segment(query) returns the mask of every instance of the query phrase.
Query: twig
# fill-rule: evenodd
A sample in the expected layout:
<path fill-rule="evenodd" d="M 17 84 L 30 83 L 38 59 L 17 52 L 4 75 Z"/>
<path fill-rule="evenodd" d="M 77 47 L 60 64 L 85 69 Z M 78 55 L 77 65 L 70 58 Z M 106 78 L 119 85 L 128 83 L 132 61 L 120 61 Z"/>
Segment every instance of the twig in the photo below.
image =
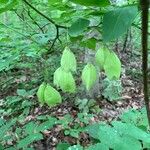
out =
<path fill-rule="evenodd" d="M 58 38 L 59 40 L 59 29 L 60 28 L 56 27 L 56 36 L 49 50 L 51 50 L 55 44 L 55 43 L 57 40 Z"/>
<path fill-rule="evenodd" d="M 42 29 L 46 27 L 46 26 L 50 24 L 51 23 L 47 23 L 41 27 Z"/>
<path fill-rule="evenodd" d="M 29 10 L 27 11 L 28 15 L 36 26 L 40 29 L 43 34 L 44 32 L 43 28 L 39 25 L 31 15 Z"/>
<path fill-rule="evenodd" d="M 18 14 L 16 10 L 14 11 L 19 18 L 23 21 L 25 20 L 23 14 L 22 16 Z"/>
<path fill-rule="evenodd" d="M 24 16 L 23 18 L 21 15 L 20 15 L 15 11 L 14 10 L 15 13 L 21 21 L 25 22 Z M 26 22 L 26 25 L 30 28 L 36 33 L 38 33 L 34 30 L 36 29 L 32 29 L 34 28 L 29 24 Z"/>

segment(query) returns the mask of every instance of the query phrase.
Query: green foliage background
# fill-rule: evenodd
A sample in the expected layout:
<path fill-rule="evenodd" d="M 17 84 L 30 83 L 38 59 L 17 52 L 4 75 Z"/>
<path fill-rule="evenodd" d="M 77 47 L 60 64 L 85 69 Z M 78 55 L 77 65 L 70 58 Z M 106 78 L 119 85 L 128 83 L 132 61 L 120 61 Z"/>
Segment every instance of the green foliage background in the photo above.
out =
<path fill-rule="evenodd" d="M 61 125 L 65 135 L 78 139 L 81 133 L 88 133 L 91 139 L 91 144 L 85 147 L 79 144 L 73 146 L 63 141 L 57 145 L 57 150 L 72 150 L 76 149 L 97 150 L 100 148 L 103 150 L 107 150 L 110 148 L 114 150 L 139 150 L 150 147 L 149 135 L 147 129 L 148 124 L 147 122 L 145 109 L 139 110 L 132 110 L 122 115 L 119 121 L 110 122 L 109 125 L 103 122 L 90 125 L 90 119 L 97 113 L 102 112 L 94 100 L 82 99 L 78 99 L 78 94 L 83 93 L 85 86 L 89 91 L 96 81 L 96 72 L 105 72 L 105 78 L 102 82 L 103 90 L 101 95 L 110 101 L 120 100 L 122 89 L 120 78 L 125 67 L 119 62 L 120 54 L 114 47 L 114 43 L 119 43 L 123 47 L 122 43 L 129 33 L 135 34 L 131 44 L 133 51 L 131 52 L 133 56 L 141 56 L 140 51 L 140 36 L 141 24 L 139 4 L 138 1 L 127 0 L 123 5 L 117 5 L 107 0 L 34 0 L 30 1 L 24 0 L 0 0 L 0 90 L 0 149 L 11 150 L 22 149 L 29 150 L 34 149 L 34 144 L 38 141 L 44 139 L 44 130 L 50 130 L 57 125 Z M 69 83 L 72 81 L 73 86 L 73 90 L 69 89 L 72 85 L 67 84 L 68 88 L 64 90 L 61 87 L 66 83 L 61 82 L 61 86 L 55 87 L 62 95 L 63 103 L 68 98 L 79 110 L 76 122 L 71 115 L 66 115 L 61 119 L 47 115 L 37 115 L 33 113 L 35 118 L 28 120 L 28 118 L 36 108 L 41 108 L 40 104 L 37 99 L 36 94 L 39 85 L 44 81 L 53 85 L 53 74 L 60 66 L 66 71 L 70 73 L 72 78 Z M 85 85 L 80 83 L 82 71 L 85 65 L 84 61 L 79 58 L 84 56 L 87 49 L 95 54 L 99 48 L 100 51 L 107 49 L 110 53 L 107 57 L 107 61 L 101 61 L 99 66 L 94 63 L 95 73 L 89 71 L 84 73 L 84 77 Z M 69 47 L 72 52 L 71 56 L 73 61 L 62 58 L 65 47 Z M 98 59 L 106 60 L 106 56 L 99 54 Z M 71 68 L 67 69 L 69 62 L 73 62 Z M 51 109 L 44 105 L 44 109 Z M 140 74 L 133 73 L 135 77 Z M 127 53 L 123 49 L 121 53 Z M 76 62 L 75 57 L 77 60 L 77 71 L 76 68 Z M 67 92 L 74 93 L 66 95 Z M 70 123 L 74 124 L 73 128 Z"/>

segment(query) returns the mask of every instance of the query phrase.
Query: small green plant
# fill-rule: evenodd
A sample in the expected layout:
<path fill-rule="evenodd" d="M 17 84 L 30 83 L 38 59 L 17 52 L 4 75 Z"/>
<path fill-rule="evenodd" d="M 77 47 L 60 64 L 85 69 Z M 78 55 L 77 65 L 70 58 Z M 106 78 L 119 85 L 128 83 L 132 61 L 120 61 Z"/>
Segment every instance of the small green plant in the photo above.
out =
<path fill-rule="evenodd" d="M 22 127 L 22 129 L 17 128 L 16 131 L 16 136 L 19 137 L 17 138 L 22 137 L 21 139 L 18 139 L 17 148 L 20 149 L 22 148 L 25 149 L 32 143 L 36 141 L 38 141 L 42 139 L 43 139 L 43 135 L 42 132 L 46 130 L 50 130 L 56 123 L 57 119 L 52 117 L 47 117 L 47 119 L 42 121 L 43 122 L 36 121 L 32 121 L 26 124 Z"/>
<path fill-rule="evenodd" d="M 0 141 L 5 148 L 15 149 L 23 149 L 25 150 L 30 147 L 31 148 L 33 148 L 32 143 L 40 140 L 43 139 L 43 134 L 41 133 L 45 130 L 50 130 L 55 125 L 57 120 L 56 118 L 44 116 L 44 121 L 43 118 L 39 116 L 36 121 L 31 121 L 25 124 L 22 123 L 24 122 L 17 122 L 17 118 L 13 119 L 9 122 L 7 122 L 3 119 L 0 119 Z M 10 143 L 8 146 L 6 143 L 8 142 Z M 6 144 L 7 146 L 6 148 Z M 16 144 L 13 144 L 14 143 Z"/>
<path fill-rule="evenodd" d="M 95 100 L 93 99 L 87 100 L 89 99 L 76 99 L 75 104 L 76 106 L 77 104 L 77 106 L 81 112 L 86 113 L 91 113 L 89 112 L 98 113 L 101 111 Z"/>
<path fill-rule="evenodd" d="M 70 116 L 72 115 L 65 115 L 63 118 L 63 119 L 56 121 L 58 122 L 56 123 L 61 125 L 63 130 L 64 130 L 64 134 L 67 135 L 71 136 L 75 138 L 79 138 L 80 133 L 85 131 L 85 127 L 88 125 L 91 118 L 95 116 L 92 114 L 82 113 L 78 113 L 77 116 L 77 118 L 75 119 Z"/>
<path fill-rule="evenodd" d="M 67 135 L 69 135 L 75 138 L 78 138 L 79 137 L 79 133 L 83 131 L 83 128 L 79 125 L 81 124 L 76 124 L 75 126 L 74 119 L 69 115 L 65 115 L 63 119 L 58 121 L 57 123 L 61 125 L 62 125 L 63 131 L 64 129 L 64 134 Z"/>
<path fill-rule="evenodd" d="M 17 89 L 17 92 L 15 96 L 9 96 L 4 99 L 0 100 L 2 101 L 2 106 L 0 108 L 0 115 L 5 116 L 16 116 L 16 114 L 19 115 L 21 114 L 22 116 L 26 115 L 24 116 L 28 115 L 29 112 L 32 105 L 33 105 L 33 101 L 32 103 L 31 99 L 35 93 L 36 91 L 36 89 L 29 90 L 27 91 L 24 89 Z"/>
<path fill-rule="evenodd" d="M 77 64 L 75 56 L 68 47 L 66 47 L 63 52 L 61 59 L 61 67 L 60 67 L 56 70 L 54 74 L 53 81 L 54 85 L 56 85 L 56 86 L 61 88 L 62 91 L 71 93 L 75 93 L 76 91 L 76 84 L 72 74 L 72 72 L 76 72 L 76 68 Z"/>
<path fill-rule="evenodd" d="M 6 144 L 7 141 L 12 141 L 13 140 L 12 133 L 13 126 L 15 125 L 16 121 L 16 119 L 13 119 L 8 122 L 5 121 L 7 120 L 1 119 L 0 120 L 0 142 L 2 146 Z"/>
<path fill-rule="evenodd" d="M 107 78 L 102 81 L 103 89 L 102 95 L 107 99 L 111 101 L 115 101 L 121 99 L 121 95 L 123 87 L 122 89 L 122 85 L 120 80 L 110 80 Z"/>
<path fill-rule="evenodd" d="M 146 115 L 146 110 L 147 109 L 143 108 L 139 110 L 136 110 L 132 109 L 128 111 L 123 113 L 120 117 L 120 119 L 124 122 L 134 124 L 136 126 L 137 126 L 142 129 L 147 130 L 148 125 L 148 121 Z"/>

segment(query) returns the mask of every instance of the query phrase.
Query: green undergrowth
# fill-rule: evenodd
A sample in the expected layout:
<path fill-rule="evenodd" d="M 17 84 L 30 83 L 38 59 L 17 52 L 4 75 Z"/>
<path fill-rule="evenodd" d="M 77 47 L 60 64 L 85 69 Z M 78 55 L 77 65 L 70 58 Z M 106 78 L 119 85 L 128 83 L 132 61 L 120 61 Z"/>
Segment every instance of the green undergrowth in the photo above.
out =
<path fill-rule="evenodd" d="M 135 150 L 139 150 L 146 149 L 150 148 L 150 135 L 147 129 L 148 124 L 145 109 L 140 109 L 142 110 L 131 110 L 125 113 L 121 116 L 120 117 L 120 121 L 112 121 L 111 123 L 107 124 L 103 122 L 96 123 L 88 126 L 86 127 L 86 131 L 92 139 L 93 143 L 93 144 L 88 147 L 83 147 L 80 145 L 75 145 L 70 147 L 69 146 L 67 150 L 76 150 L 74 149 L 83 150 L 101 150 L 99 149 L 106 150 L 112 149 L 115 150 L 131 150 L 129 149 Z"/>
<path fill-rule="evenodd" d="M 22 149 L 29 150 L 34 150 L 34 144 L 39 141 L 44 140 L 44 131 L 51 130 L 59 125 L 60 125 L 64 135 L 76 139 L 78 145 L 71 145 L 70 143 L 66 143 L 63 139 L 57 145 L 57 150 L 100 150 L 98 149 L 107 150 L 111 149 L 114 150 L 141 150 L 146 148 L 150 148 L 150 135 L 147 130 L 148 125 L 145 108 L 138 110 L 130 110 L 122 114 L 118 119 L 113 121 L 109 123 L 103 122 L 99 122 L 91 123 L 96 114 L 92 114 L 84 112 L 78 113 L 76 117 L 68 114 L 60 118 L 48 115 L 40 115 L 34 116 L 34 118 L 29 121 L 25 121 L 29 111 L 30 107 L 28 102 L 26 99 L 26 105 L 20 108 L 25 114 L 21 113 L 18 117 L 13 117 L 13 111 L 9 112 L 10 111 L 1 112 L 4 116 L 0 120 L 0 150 L 17 150 Z M 81 146 L 79 141 L 81 132 L 82 133 L 88 134 L 91 140 L 89 144 L 85 147 Z M 6 118 L 6 112 L 11 119 L 10 118 L 8 122 Z M 20 101 L 19 98 L 15 100 L 16 102 Z M 19 109 L 15 110 L 15 106 L 14 108 L 15 111 L 20 111 Z M 8 98 L 6 102 L 10 102 Z M 11 105 L 16 103 L 14 101 Z"/>

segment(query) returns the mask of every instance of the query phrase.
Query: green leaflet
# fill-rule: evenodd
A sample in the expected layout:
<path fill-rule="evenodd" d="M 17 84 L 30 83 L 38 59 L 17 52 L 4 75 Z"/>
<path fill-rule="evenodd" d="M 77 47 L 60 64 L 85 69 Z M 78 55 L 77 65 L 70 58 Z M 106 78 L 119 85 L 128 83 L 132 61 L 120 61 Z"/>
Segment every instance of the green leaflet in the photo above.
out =
<path fill-rule="evenodd" d="M 109 147 L 107 145 L 100 143 L 97 144 L 89 146 L 86 150 L 109 150 Z"/>
<path fill-rule="evenodd" d="M 83 150 L 83 147 L 79 145 L 75 145 L 70 147 L 66 150 Z"/>
<path fill-rule="evenodd" d="M 88 63 L 84 68 L 82 72 L 82 76 L 81 79 L 82 77 L 82 81 L 85 85 L 86 87 L 87 88 L 85 89 L 89 91 L 95 83 L 97 76 L 97 74 L 95 66 L 91 65 L 93 64 Z"/>
<path fill-rule="evenodd" d="M 87 127 L 87 132 L 88 130 L 89 135 L 96 139 L 100 140 L 102 144 L 107 145 L 107 147 L 108 147 L 114 150 L 140 150 L 142 149 L 141 144 L 138 140 L 130 136 L 125 135 L 127 134 L 122 133 L 122 134 L 117 130 L 113 127 L 106 124 L 102 124 L 102 123 L 100 124 L 94 124 L 91 126 Z M 133 131 L 129 129 L 129 132 Z"/>
<path fill-rule="evenodd" d="M 57 104 L 61 103 L 62 101 L 61 97 L 58 91 L 56 90 L 48 84 L 47 85 L 44 92 L 44 96 L 45 104 L 46 102 L 48 106 L 55 106 Z"/>
<path fill-rule="evenodd" d="M 148 133 L 132 124 L 128 123 L 124 123 L 116 121 L 115 121 L 113 122 L 112 123 L 112 124 L 117 131 L 121 134 L 125 134 L 126 135 L 134 138 L 138 140 L 142 140 L 142 141 L 150 144 L 150 137 L 149 133 Z"/>
<path fill-rule="evenodd" d="M 70 50 L 68 47 L 66 47 L 63 52 L 61 60 L 61 67 L 66 71 L 76 71 L 76 59 L 74 55 Z"/>
<path fill-rule="evenodd" d="M 99 69 L 104 69 L 104 70 L 106 74 L 109 79 L 118 79 L 120 78 L 121 70 L 121 63 L 118 57 L 114 52 L 110 52 L 107 48 L 102 48 L 98 50 L 95 56 L 95 58 L 97 65 L 101 68 Z"/>
<path fill-rule="evenodd" d="M 104 69 L 104 64 L 106 59 L 110 52 L 109 51 L 107 48 L 102 48 L 98 49 L 98 51 L 96 53 L 95 58 L 96 62 L 100 69 Z"/>
<path fill-rule="evenodd" d="M 32 143 L 33 142 L 43 139 L 43 135 L 40 133 L 34 133 L 30 135 L 29 135 L 23 139 L 19 140 L 17 147 L 19 149 L 24 149 L 22 148 L 27 149 L 28 145 Z"/>
<path fill-rule="evenodd" d="M 88 27 L 90 23 L 90 21 L 86 19 L 80 18 L 74 22 L 71 26 L 68 31 L 69 31 L 69 35 L 72 37 L 77 37 L 82 34 L 83 34 L 83 33 Z"/>
<path fill-rule="evenodd" d="M 66 142 L 62 143 L 64 142 L 60 143 L 58 143 L 57 146 L 57 148 L 55 149 L 60 150 L 67 150 L 70 146 L 70 144 L 68 143 L 64 143 Z"/>
<path fill-rule="evenodd" d="M 85 6 L 89 6 L 102 7 L 109 5 L 110 5 L 110 1 L 108 0 L 85 0 L 87 1 L 83 0 L 70 0 L 73 2 L 77 4 L 84 5 Z"/>
<path fill-rule="evenodd" d="M 114 52 L 110 52 L 107 56 L 107 57 L 104 64 L 104 69 L 106 74 L 109 79 L 115 79 L 113 78 L 118 79 L 120 78 L 121 70 L 121 63 L 118 57 Z"/>
<path fill-rule="evenodd" d="M 18 1 L 16 0 L 0 0 L 0 13 L 2 13 L 12 9 L 17 5 Z"/>
<path fill-rule="evenodd" d="M 44 104 L 44 93 L 46 85 L 47 84 L 43 82 L 39 87 L 38 92 L 37 90 L 37 95 L 38 99 L 41 104 Z"/>
<path fill-rule="evenodd" d="M 103 18 L 103 22 L 102 29 L 103 30 L 102 35 L 104 42 L 109 42 L 116 39 L 120 37 L 127 32 L 127 31 L 131 26 L 138 13 L 138 9 L 137 5 L 130 5 L 128 6 L 116 8 L 105 13 Z"/>

